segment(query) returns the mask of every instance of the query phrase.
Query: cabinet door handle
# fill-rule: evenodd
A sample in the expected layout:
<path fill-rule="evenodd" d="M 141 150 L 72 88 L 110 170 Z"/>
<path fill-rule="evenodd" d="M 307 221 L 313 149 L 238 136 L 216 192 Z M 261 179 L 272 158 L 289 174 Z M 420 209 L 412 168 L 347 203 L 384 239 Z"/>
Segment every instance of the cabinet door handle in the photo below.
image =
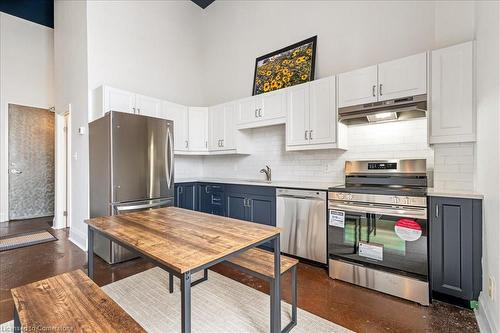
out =
<path fill-rule="evenodd" d="M 224 139 L 221 139 L 221 147 L 224 147 Z"/>
<path fill-rule="evenodd" d="M 179 187 L 179 194 L 182 194 L 183 192 L 183 187 L 181 187 L 183 186 Z"/>
<path fill-rule="evenodd" d="M 209 194 L 209 186 L 206 186 L 205 189 L 205 193 L 208 194 Z"/>
<path fill-rule="evenodd" d="M 382 90 L 383 86 L 383 84 L 380 84 L 379 87 L 379 95 L 382 96 L 383 94 Z"/>
<path fill-rule="evenodd" d="M 189 143 L 188 140 L 185 140 L 185 148 L 188 148 L 189 147 Z"/>
<path fill-rule="evenodd" d="M 255 118 L 258 118 L 258 109 L 255 109 L 254 112 Z"/>
<path fill-rule="evenodd" d="M 436 204 L 435 209 L 435 215 L 437 219 L 439 216 L 439 208 L 438 204 Z"/>
<path fill-rule="evenodd" d="M 310 140 L 314 139 L 312 138 L 312 134 L 313 130 L 309 130 L 309 140 Z"/>
<path fill-rule="evenodd" d="M 205 141 L 205 147 L 208 148 L 208 141 Z"/>
<path fill-rule="evenodd" d="M 258 111 L 259 117 L 262 117 L 262 111 L 261 113 L 262 109 L 263 108 L 259 108 Z"/>
<path fill-rule="evenodd" d="M 305 135 L 304 136 L 305 140 L 308 140 L 308 132 L 309 131 L 305 130 Z"/>
<path fill-rule="evenodd" d="M 376 85 L 373 85 L 372 88 L 372 96 L 375 97 L 376 97 L 376 90 L 375 92 L 376 88 Z"/>
<path fill-rule="evenodd" d="M 140 114 L 140 108 L 137 108 L 137 114 Z"/>
<path fill-rule="evenodd" d="M 131 108 L 133 109 L 133 113 L 136 114 L 136 108 L 135 107 Z"/>

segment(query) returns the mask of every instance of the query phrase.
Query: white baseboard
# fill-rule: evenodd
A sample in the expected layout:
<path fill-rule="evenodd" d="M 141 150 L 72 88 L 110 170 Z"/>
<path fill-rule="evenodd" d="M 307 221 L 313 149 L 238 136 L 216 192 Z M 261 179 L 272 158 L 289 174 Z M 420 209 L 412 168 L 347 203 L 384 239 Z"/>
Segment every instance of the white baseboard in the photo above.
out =
<path fill-rule="evenodd" d="M 70 229 L 70 235 L 68 238 L 69 240 L 81 249 L 86 252 L 87 250 L 87 235 L 86 233 L 82 233 L 72 229 Z"/>
<path fill-rule="evenodd" d="M 479 308 L 475 312 L 476 319 L 481 333 L 494 333 L 499 332 L 497 323 L 495 321 L 495 317 L 492 312 L 488 305 L 488 301 L 485 299 L 484 292 L 481 292 L 479 299 Z"/>

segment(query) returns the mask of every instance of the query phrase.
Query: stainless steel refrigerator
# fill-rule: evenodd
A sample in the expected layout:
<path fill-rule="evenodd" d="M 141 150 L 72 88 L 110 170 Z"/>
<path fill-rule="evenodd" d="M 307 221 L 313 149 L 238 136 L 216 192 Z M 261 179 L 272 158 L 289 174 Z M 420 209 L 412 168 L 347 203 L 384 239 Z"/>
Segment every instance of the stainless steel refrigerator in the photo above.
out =
<path fill-rule="evenodd" d="M 174 158 L 173 121 L 156 118 L 119 112 L 107 112 L 105 116 L 94 121 L 89 124 L 90 176 L 90 217 L 108 216 L 155 208 L 172 206 L 174 202 Z M 131 252 L 101 236 L 96 233 L 94 243 L 94 252 L 109 263 L 117 263 L 136 257 Z"/>

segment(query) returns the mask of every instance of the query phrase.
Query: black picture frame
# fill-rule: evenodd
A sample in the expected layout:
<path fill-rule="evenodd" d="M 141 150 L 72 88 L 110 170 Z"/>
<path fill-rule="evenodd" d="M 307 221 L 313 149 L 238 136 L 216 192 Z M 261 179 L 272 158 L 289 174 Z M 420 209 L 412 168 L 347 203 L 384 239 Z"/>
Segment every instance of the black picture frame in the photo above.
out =
<path fill-rule="evenodd" d="M 258 71 L 258 63 L 264 60 L 269 59 L 275 56 L 307 45 L 312 43 L 312 53 L 310 63 L 311 63 L 310 70 L 309 74 L 307 79 L 302 82 L 291 83 L 288 85 L 276 89 L 272 89 L 269 91 L 278 90 L 287 87 L 302 83 L 307 82 L 314 80 L 315 72 L 315 64 L 317 41 L 317 35 L 316 35 L 278 50 L 272 52 L 256 58 L 254 70 L 254 74 L 252 90 L 252 97 L 263 92 L 257 92 L 257 87 L 256 83 Z"/>

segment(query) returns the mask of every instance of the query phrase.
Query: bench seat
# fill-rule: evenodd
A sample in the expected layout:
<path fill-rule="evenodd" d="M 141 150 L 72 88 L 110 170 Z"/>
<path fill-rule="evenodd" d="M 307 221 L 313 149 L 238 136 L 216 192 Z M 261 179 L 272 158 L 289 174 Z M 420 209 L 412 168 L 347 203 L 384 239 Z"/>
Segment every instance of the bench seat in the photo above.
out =
<path fill-rule="evenodd" d="M 233 264 L 270 278 L 274 278 L 274 254 L 268 251 L 256 248 L 252 248 L 234 257 L 227 260 L 229 262 Z M 291 268 L 298 264 L 299 260 L 281 255 L 280 267 L 281 275 Z"/>
<path fill-rule="evenodd" d="M 55 331 L 82 332 L 146 332 L 143 328 L 114 301 L 107 295 L 81 270 L 77 270 L 19 287 L 11 290 L 15 305 L 14 316 L 14 322 L 15 332 L 19 332 L 20 327 L 26 332 L 50 330 Z"/>

